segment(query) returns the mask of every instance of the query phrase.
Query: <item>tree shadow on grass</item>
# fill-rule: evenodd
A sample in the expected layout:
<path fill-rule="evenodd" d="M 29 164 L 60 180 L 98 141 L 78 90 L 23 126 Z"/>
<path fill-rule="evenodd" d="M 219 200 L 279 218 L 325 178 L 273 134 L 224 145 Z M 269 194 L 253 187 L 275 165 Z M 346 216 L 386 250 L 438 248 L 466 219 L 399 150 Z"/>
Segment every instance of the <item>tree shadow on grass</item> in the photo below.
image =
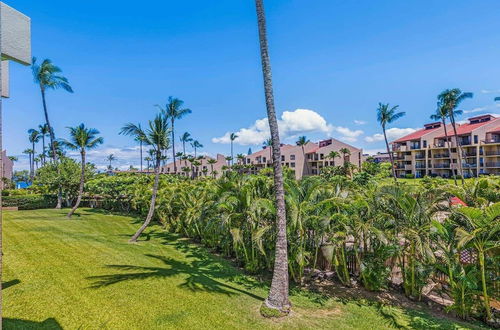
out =
<path fill-rule="evenodd" d="M 62 326 L 58 323 L 56 319 L 52 318 L 49 318 L 41 322 L 32 321 L 20 319 L 4 318 L 3 321 L 3 327 L 6 329 L 24 329 L 22 330 L 31 329 L 42 329 L 59 330 L 63 330 Z"/>
<path fill-rule="evenodd" d="M 265 299 L 250 292 L 227 284 L 219 281 L 229 279 L 233 276 L 232 272 L 228 272 L 226 268 L 219 263 L 207 258 L 184 262 L 158 255 L 146 254 L 146 257 L 153 258 L 162 262 L 165 265 L 161 267 L 152 267 L 128 265 L 108 265 L 105 267 L 119 271 L 118 273 L 106 275 L 88 277 L 87 279 L 93 282 L 90 287 L 94 289 L 105 287 L 125 281 L 138 280 L 142 280 L 152 278 L 166 278 L 180 276 L 186 276 L 185 281 L 179 285 L 182 288 L 190 290 L 194 292 L 202 291 L 228 295 L 244 294 L 260 301 Z"/>
<path fill-rule="evenodd" d="M 15 279 L 10 281 L 4 282 L 2 284 L 2 290 L 4 290 L 10 287 L 18 284 L 22 282 L 18 279 Z"/>

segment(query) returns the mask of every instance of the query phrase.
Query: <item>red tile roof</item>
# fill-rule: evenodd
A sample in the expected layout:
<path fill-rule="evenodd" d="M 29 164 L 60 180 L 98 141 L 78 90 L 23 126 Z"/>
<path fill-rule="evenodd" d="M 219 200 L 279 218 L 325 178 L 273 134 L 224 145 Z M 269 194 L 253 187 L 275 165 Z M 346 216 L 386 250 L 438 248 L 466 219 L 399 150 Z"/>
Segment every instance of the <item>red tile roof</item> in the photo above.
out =
<path fill-rule="evenodd" d="M 451 197 L 450 200 L 451 205 L 456 206 L 454 205 L 459 205 L 466 206 L 468 205 L 459 198 L 457 197 Z"/>
<path fill-rule="evenodd" d="M 422 136 L 426 134 L 434 131 L 440 128 L 434 128 L 432 129 L 422 129 L 408 135 L 402 137 L 392 142 L 392 143 L 401 142 L 407 141 L 420 139 Z"/>
<path fill-rule="evenodd" d="M 474 130 L 478 128 L 487 124 L 490 124 L 500 118 L 496 118 L 488 121 L 471 124 L 463 124 L 457 127 L 457 135 L 462 135 L 471 133 Z M 437 138 L 441 138 L 446 136 L 444 134 L 440 136 Z M 448 134 L 450 135 L 454 134 L 453 130 Z"/>
<path fill-rule="evenodd" d="M 500 132 L 500 126 L 497 126 L 496 128 L 486 131 L 489 133 L 495 133 Z"/>

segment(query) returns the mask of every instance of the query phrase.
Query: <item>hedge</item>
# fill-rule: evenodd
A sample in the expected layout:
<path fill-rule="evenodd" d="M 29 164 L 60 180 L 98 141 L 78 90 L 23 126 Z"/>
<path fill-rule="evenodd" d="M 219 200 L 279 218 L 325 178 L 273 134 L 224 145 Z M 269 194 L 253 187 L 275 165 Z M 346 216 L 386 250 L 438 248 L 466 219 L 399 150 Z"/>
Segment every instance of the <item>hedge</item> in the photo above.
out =
<path fill-rule="evenodd" d="M 30 195 L 26 195 L 2 196 L 2 207 L 17 207 L 21 210 L 28 210 L 48 208 L 54 208 L 57 203 L 57 196 L 49 195 L 32 194 Z"/>

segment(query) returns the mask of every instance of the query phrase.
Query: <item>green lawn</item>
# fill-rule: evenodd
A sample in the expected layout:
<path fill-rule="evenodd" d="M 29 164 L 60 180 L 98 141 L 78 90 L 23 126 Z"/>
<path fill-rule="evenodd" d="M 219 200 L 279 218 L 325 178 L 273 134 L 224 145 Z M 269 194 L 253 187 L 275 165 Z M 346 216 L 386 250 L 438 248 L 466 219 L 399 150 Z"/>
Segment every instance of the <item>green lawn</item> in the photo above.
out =
<path fill-rule="evenodd" d="M 270 320 L 260 317 L 258 309 L 267 291 L 267 286 L 241 273 L 224 260 L 214 256 L 180 238 L 167 234 L 157 226 L 149 228 L 139 244 L 128 244 L 127 239 L 138 227 L 138 221 L 130 217 L 113 215 L 89 209 L 79 210 L 73 220 L 66 220 L 64 210 L 8 211 L 4 213 L 4 324 L 6 329 L 159 329 L 180 328 L 216 329 L 237 328 L 241 329 L 288 328 L 385 329 L 393 327 L 392 319 L 380 311 L 377 306 L 351 301 L 326 300 L 316 295 L 298 292 L 293 295 L 294 313 L 284 320 Z M 412 327 L 426 329 L 432 328 L 457 329 L 461 327 L 448 321 L 432 319 L 420 312 L 405 311 L 402 316 Z"/>

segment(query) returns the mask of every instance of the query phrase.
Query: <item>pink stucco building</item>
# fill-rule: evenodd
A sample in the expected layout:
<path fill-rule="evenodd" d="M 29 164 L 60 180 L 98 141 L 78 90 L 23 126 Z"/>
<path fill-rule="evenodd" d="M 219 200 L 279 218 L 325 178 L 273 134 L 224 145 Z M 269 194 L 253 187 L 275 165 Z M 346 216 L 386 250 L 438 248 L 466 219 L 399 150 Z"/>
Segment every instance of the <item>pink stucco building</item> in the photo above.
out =
<path fill-rule="evenodd" d="M 2 153 L 1 157 L 2 161 L 2 176 L 1 174 L 2 179 L 5 178 L 11 180 L 13 175 L 13 162 L 8 158 L 5 149 Z M 0 183 L 3 189 L 3 179 Z"/>

